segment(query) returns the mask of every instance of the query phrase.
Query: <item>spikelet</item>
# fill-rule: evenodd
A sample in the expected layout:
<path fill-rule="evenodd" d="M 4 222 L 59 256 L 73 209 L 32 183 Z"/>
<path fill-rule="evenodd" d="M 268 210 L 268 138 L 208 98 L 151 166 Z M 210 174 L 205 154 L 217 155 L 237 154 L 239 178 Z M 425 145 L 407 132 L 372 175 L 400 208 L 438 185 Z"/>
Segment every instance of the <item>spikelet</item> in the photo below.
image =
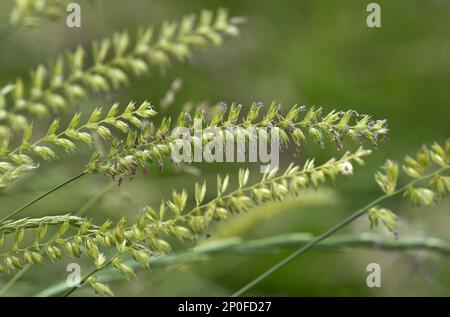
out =
<path fill-rule="evenodd" d="M 450 192 L 450 175 L 447 174 L 450 169 L 450 140 L 449 138 L 443 146 L 435 142 L 430 148 L 424 146 L 416 153 L 415 157 L 406 156 L 401 169 L 407 178 L 412 179 L 406 187 L 398 188 L 398 180 L 400 171 L 399 164 L 391 160 L 386 161 L 381 171 L 377 172 L 375 176 L 376 181 L 382 190 L 387 195 L 392 195 L 396 193 L 403 193 L 403 196 L 409 200 L 413 206 L 424 206 L 428 207 L 437 203 L 442 197 Z M 372 227 L 376 226 L 380 220 L 389 230 L 395 233 L 397 217 L 393 212 L 386 208 L 374 207 L 368 211 L 369 219 Z"/>
<path fill-rule="evenodd" d="M 362 148 L 353 153 L 346 153 L 339 159 L 332 159 L 321 165 L 316 166 L 312 160 L 308 160 L 303 167 L 291 165 L 281 174 L 274 170 L 263 175 L 261 181 L 249 186 L 249 169 L 240 169 L 237 186 L 234 190 L 230 190 L 230 181 L 228 176 L 223 177 L 217 176 L 217 196 L 206 202 L 207 183 L 196 184 L 192 201 L 195 205 L 188 210 L 189 196 L 187 191 L 173 192 L 171 199 L 162 201 L 158 211 L 147 206 L 134 224 L 130 224 L 124 217 L 114 225 L 110 220 L 99 226 L 95 225 L 88 219 L 67 215 L 4 222 L 0 227 L 0 249 L 7 250 L 0 253 L 0 272 L 10 272 L 22 268 L 25 264 L 40 265 L 47 259 L 54 262 L 60 261 L 65 253 L 73 257 L 87 256 L 99 271 L 110 264 L 128 278 L 134 277 L 134 271 L 124 263 L 123 258 L 127 256 L 131 257 L 144 268 L 151 267 L 151 257 L 169 253 L 173 250 L 167 239 L 174 236 L 181 241 L 194 240 L 202 236 L 212 221 L 224 221 L 230 214 L 244 212 L 256 206 L 272 201 L 282 200 L 291 195 L 297 195 L 306 187 L 315 187 L 330 179 L 334 179 L 339 175 L 347 175 L 342 168 L 343 164 L 362 164 L 362 159 L 371 152 Z M 93 279 L 85 281 L 102 295 L 112 295 L 111 289 Z M 56 228 L 56 236 L 50 236 L 49 231 L 50 226 Z M 104 254 L 109 254 L 115 249 L 115 255 L 108 259 Z M 24 241 L 26 235 L 33 243 L 27 245 Z M 9 236 L 11 241 L 8 245 L 4 242 Z"/>

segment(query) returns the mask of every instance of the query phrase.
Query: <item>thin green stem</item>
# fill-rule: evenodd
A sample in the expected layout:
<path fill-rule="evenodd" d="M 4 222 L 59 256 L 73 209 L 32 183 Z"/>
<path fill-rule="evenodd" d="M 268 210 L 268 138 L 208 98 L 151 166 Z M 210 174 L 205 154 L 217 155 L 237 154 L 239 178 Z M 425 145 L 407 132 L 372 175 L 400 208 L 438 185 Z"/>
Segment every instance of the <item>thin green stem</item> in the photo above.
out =
<path fill-rule="evenodd" d="M 320 242 L 347 225 L 352 222 L 366 212 L 367 209 L 370 208 L 388 197 L 389 196 L 385 195 L 379 198 L 371 203 L 358 210 L 347 218 L 317 237 L 316 238 L 276 264 L 269 269 L 233 294 L 230 296 L 235 297 L 240 296 L 244 293 L 252 288 L 258 284 L 263 280 L 282 267 L 294 259 L 301 254 L 313 247 Z"/>
<path fill-rule="evenodd" d="M 28 264 L 23 268 L 23 269 L 18 272 L 1 288 L 0 292 L 0 296 L 3 296 L 25 273 L 29 268 L 32 265 Z"/>
<path fill-rule="evenodd" d="M 279 269 L 303 253 L 312 248 L 325 239 L 354 221 L 364 214 L 365 214 L 368 209 L 389 198 L 397 195 L 403 192 L 410 187 L 419 182 L 420 182 L 448 169 L 450 168 L 446 166 L 432 173 L 417 179 L 389 194 L 386 194 L 377 198 L 370 203 L 359 209 L 353 213 L 348 217 L 336 225 L 326 231 L 282 260 L 244 286 L 233 294 L 230 296 L 235 297 L 240 296 L 258 284 Z"/>
<path fill-rule="evenodd" d="M 62 297 L 67 297 L 69 296 L 79 288 L 81 287 L 87 282 L 88 278 L 89 278 L 104 268 L 110 265 L 120 254 L 120 252 L 116 252 L 116 254 L 107 261 L 102 267 L 96 268 L 93 270 L 82 279 L 78 287 L 76 286 L 72 287 L 65 293 L 64 293 Z"/>
<path fill-rule="evenodd" d="M 60 184 L 51 189 L 43 194 L 28 202 L 26 204 L 19 208 L 15 210 L 1 219 L 0 220 L 0 224 L 4 222 L 5 221 L 9 220 L 27 208 L 41 200 L 47 196 L 60 189 L 80 178 L 84 176 L 89 172 L 85 171 L 82 171 L 82 172 L 74 176 Z"/>

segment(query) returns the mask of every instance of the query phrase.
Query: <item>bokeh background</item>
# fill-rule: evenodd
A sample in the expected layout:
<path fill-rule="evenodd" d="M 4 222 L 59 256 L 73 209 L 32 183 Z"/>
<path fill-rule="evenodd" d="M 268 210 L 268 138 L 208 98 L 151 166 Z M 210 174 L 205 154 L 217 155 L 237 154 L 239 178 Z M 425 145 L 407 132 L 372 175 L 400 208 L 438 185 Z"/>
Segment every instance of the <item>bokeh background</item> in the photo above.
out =
<path fill-rule="evenodd" d="M 209 240 L 229 237 L 260 238 L 290 232 L 305 232 L 317 234 L 336 223 L 355 209 L 379 195 L 373 175 L 386 158 L 400 159 L 418 149 L 422 144 L 445 140 L 450 134 L 450 2 L 445 0 L 421 1 L 402 0 L 377 2 L 382 6 L 382 28 L 371 29 L 366 26 L 366 6 L 370 1 L 287 0 L 279 1 L 109 0 L 94 6 L 80 0 L 82 7 L 82 29 L 67 29 L 64 20 L 47 22 L 36 28 L 18 31 L 0 43 L 0 85 L 6 84 L 16 77 L 27 76 L 30 70 L 65 50 L 81 45 L 88 47 L 90 40 L 108 36 L 118 30 L 135 30 L 139 25 L 158 24 L 166 20 L 176 20 L 186 14 L 199 12 L 203 8 L 228 7 L 233 15 L 247 17 L 239 37 L 226 42 L 224 47 L 199 54 L 188 64 L 174 64 L 163 73 L 155 72 L 149 77 L 133 80 L 129 86 L 112 95 L 98 95 L 70 108 L 66 115 L 73 114 L 77 108 L 90 109 L 117 101 L 121 102 L 151 100 L 156 108 L 173 81 L 178 78 L 184 83 L 173 105 L 165 111 L 167 115 L 180 113 L 187 103 L 234 101 L 247 105 L 254 101 L 277 101 L 288 107 L 293 104 L 320 105 L 329 111 L 350 109 L 388 119 L 391 131 L 389 140 L 367 160 L 367 166 L 357 170 L 355 176 L 294 199 L 268 205 L 211 228 Z M 450 257 L 423 252 L 390 252 L 370 248 L 364 249 L 313 250 L 295 260 L 248 293 L 254 295 L 319 296 L 353 295 L 370 296 L 450 295 Z M 174 189 L 186 188 L 192 192 L 194 182 L 204 178 L 214 184 L 215 173 L 231 173 L 234 181 L 238 166 L 219 165 L 199 166 L 202 175 L 190 175 L 169 168 L 163 172 L 153 171 L 149 177 L 140 176 L 118 188 L 103 176 L 88 176 L 26 210 L 26 216 L 64 213 L 78 209 L 101 190 L 104 195 L 90 207 L 88 215 L 95 220 L 118 219 L 124 214 L 132 219 L 145 204 L 156 205 Z M 128 296 L 207 295 L 229 295 L 287 255 L 287 252 L 252 255 L 215 256 L 195 263 L 169 266 L 142 273 L 132 281 L 119 281 L 109 284 L 116 295 Z M 11 210 L 79 171 L 86 161 L 87 153 L 81 152 L 77 156 L 65 157 L 60 161 L 42 165 L 38 172 L 31 173 L 8 190 L 0 192 L 0 215 Z M 432 208 L 411 208 L 405 200 L 395 199 L 386 204 L 400 216 L 399 236 L 430 236 L 450 240 L 450 203 L 448 199 Z M 65 279 L 67 259 L 61 264 L 29 270 L 6 295 L 31 295 Z M 324 149 L 310 146 L 301 150 L 300 156 L 284 155 L 283 162 L 302 162 L 310 156 L 322 161 L 339 153 L 332 145 Z M 373 261 L 382 266 L 382 288 L 371 289 L 366 286 L 366 266 Z M 347 232 L 370 232 L 368 220 L 364 217 L 348 228 Z M 6 21 L 13 1 L 1 0 L 0 19 Z M 80 290 L 74 295 L 92 295 L 91 290 Z M 0 276 L 0 286 L 10 277 Z M 393 238 L 389 233 L 379 230 L 388 238 Z M 214 196 L 214 185 L 208 194 Z"/>

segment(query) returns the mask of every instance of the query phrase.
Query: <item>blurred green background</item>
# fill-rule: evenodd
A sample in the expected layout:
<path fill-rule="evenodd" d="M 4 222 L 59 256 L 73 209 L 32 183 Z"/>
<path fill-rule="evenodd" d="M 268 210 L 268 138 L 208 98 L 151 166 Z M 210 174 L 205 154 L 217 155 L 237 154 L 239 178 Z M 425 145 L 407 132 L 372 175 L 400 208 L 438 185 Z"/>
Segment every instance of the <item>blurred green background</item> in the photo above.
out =
<path fill-rule="evenodd" d="M 111 105 L 112 101 L 151 100 L 156 107 L 175 78 L 183 79 L 183 88 L 166 114 L 177 114 L 187 102 L 238 102 L 247 105 L 254 101 L 277 101 L 288 107 L 293 104 L 322 105 L 326 111 L 352 109 L 388 120 L 391 131 L 389 140 L 367 160 L 367 166 L 357 170 L 354 177 L 338 180 L 335 184 L 299 198 L 267 206 L 237 217 L 210 230 L 211 239 L 235 236 L 255 238 L 290 232 L 319 233 L 341 220 L 353 210 L 380 195 L 372 175 L 387 158 L 402 159 L 406 153 L 414 153 L 423 143 L 442 142 L 450 135 L 450 2 L 445 0 L 423 1 L 400 0 L 392 1 L 376 1 L 382 8 L 382 28 L 369 29 L 366 25 L 366 6 L 370 1 L 289 0 L 279 1 L 108 0 L 94 7 L 81 0 L 82 9 L 82 29 L 67 29 L 64 20 L 45 23 L 39 27 L 20 31 L 0 42 L 0 85 L 6 84 L 16 77 L 28 76 L 30 69 L 77 45 L 88 47 L 90 40 L 105 37 L 118 30 L 135 30 L 139 25 L 158 24 L 166 20 L 176 20 L 184 15 L 198 12 L 203 8 L 228 7 L 232 15 L 247 17 L 240 37 L 226 41 L 224 47 L 196 55 L 190 64 L 174 64 L 163 73 L 155 72 L 149 77 L 133 80 L 131 85 L 112 95 L 93 97 L 71 108 L 66 115 L 73 114 L 79 105 L 83 109 Z M 274 274 L 249 293 L 255 295 L 320 296 L 349 295 L 376 296 L 450 295 L 450 258 L 429 253 L 387 252 L 371 248 L 362 250 L 312 250 Z M 288 254 L 284 252 L 275 254 L 219 256 L 201 262 L 154 269 L 150 272 L 140 273 L 136 280 L 115 282 L 110 285 L 116 295 L 130 296 L 203 295 L 229 295 Z M 156 205 L 174 189 L 193 189 L 193 182 L 203 177 L 214 184 L 215 173 L 233 173 L 234 168 L 223 165 L 199 166 L 202 176 L 191 176 L 169 168 L 164 172 L 152 171 L 150 177 L 139 176 L 132 182 L 110 188 L 106 195 L 90 209 L 88 216 L 96 220 L 117 219 L 124 215 L 133 218 L 145 204 Z M 0 214 L 6 213 L 80 170 L 88 157 L 82 153 L 54 163 L 44 164 L 39 171 L 28 175 L 8 190 L 0 193 Z M 391 201 L 386 205 L 400 216 L 399 236 L 432 236 L 450 240 L 450 203 L 448 199 L 430 209 L 412 208 L 402 199 Z M 88 176 L 28 209 L 26 216 L 63 213 L 76 210 L 111 182 L 103 176 Z M 61 264 L 29 270 L 7 295 L 29 295 L 65 279 L 68 259 Z M 300 163 L 310 156 L 321 162 L 339 153 L 332 145 L 323 150 L 310 145 L 296 157 L 285 155 L 283 162 L 295 161 Z M 382 288 L 372 290 L 366 286 L 366 266 L 373 261 L 382 266 Z M 368 220 L 364 217 L 346 230 L 353 232 L 369 232 Z M 6 21 L 13 1 L 3 0 L 0 5 L 0 19 Z M 76 295 L 91 295 L 91 290 L 79 290 Z M 9 277 L 1 276 L 0 285 Z M 215 195 L 211 185 L 209 196 Z"/>

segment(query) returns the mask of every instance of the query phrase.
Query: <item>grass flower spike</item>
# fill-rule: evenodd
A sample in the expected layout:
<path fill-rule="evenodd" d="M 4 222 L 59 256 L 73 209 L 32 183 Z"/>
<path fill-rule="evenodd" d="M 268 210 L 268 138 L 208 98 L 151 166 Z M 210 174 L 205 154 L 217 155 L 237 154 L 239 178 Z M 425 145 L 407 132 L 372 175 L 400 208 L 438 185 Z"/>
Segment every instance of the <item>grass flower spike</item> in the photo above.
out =
<path fill-rule="evenodd" d="M 361 247 L 400 252 L 422 250 L 442 255 L 450 255 L 450 244 L 441 237 L 419 236 L 398 221 L 410 207 L 400 207 L 403 198 L 409 206 L 423 208 L 433 207 L 430 212 L 448 211 L 446 198 L 450 192 L 450 140 L 421 147 L 416 154 L 406 156 L 402 163 L 390 158 L 377 170 L 368 165 L 370 182 L 364 181 L 364 175 L 340 186 L 332 186 L 343 178 L 352 178 L 366 162 L 366 157 L 379 149 L 390 133 L 387 114 L 375 117 L 364 110 L 384 102 L 378 98 L 389 96 L 391 106 L 412 90 L 400 85 L 419 85 L 419 80 L 404 81 L 392 86 L 396 76 L 382 77 L 382 71 L 363 76 L 357 72 L 358 62 L 348 66 L 348 58 L 334 54 L 320 57 L 320 64 L 308 64 L 312 55 L 322 48 L 273 37 L 275 29 L 258 38 L 258 19 L 241 42 L 245 47 L 206 62 L 207 72 L 194 76 L 184 74 L 185 68 L 166 69 L 175 63 L 190 63 L 196 53 L 223 45 L 226 39 L 240 35 L 244 18 L 230 16 L 227 9 L 205 10 L 173 22 L 162 22 L 160 27 L 144 26 L 135 30 L 112 31 L 107 38 L 90 40 L 98 14 L 112 13 L 101 24 L 134 24 L 138 18 L 148 19 L 152 12 L 178 12 L 173 3 L 159 3 L 115 1 L 113 6 L 84 21 L 91 14 L 82 3 L 83 27 L 79 29 L 77 12 L 71 12 L 68 0 L 10 0 L 13 9 L 0 29 L 0 41 L 4 42 L 5 53 L 0 60 L 5 70 L 0 95 L 0 295 L 35 294 L 39 296 L 63 296 L 93 294 L 112 297 L 117 290 L 128 296 L 131 291 L 140 290 L 137 295 L 162 295 L 170 288 L 140 281 L 147 278 L 165 282 L 166 272 L 154 270 L 148 275 L 138 275 L 140 271 L 176 264 L 210 260 L 218 254 L 250 255 L 292 249 L 291 253 L 256 277 L 253 261 L 245 271 L 239 262 L 241 288 L 231 289 L 237 280 L 213 288 L 234 296 L 244 295 L 283 266 L 315 247 L 347 249 Z M 14 53 L 28 51 L 19 61 L 29 63 L 67 42 L 55 38 L 69 33 L 71 41 L 83 40 L 51 57 L 49 62 L 42 60 L 26 73 L 14 64 Z M 266 98 L 265 87 L 274 87 L 273 93 L 289 100 L 315 99 L 310 106 L 266 101 L 240 103 L 235 99 Z M 322 233 L 298 232 L 297 228 L 312 224 L 318 228 L 343 213 L 343 207 L 362 204 Z M 360 108 L 316 106 L 315 101 L 329 100 L 330 96 L 362 101 Z M 349 82 L 335 87 L 322 84 L 325 77 L 329 80 L 378 80 L 350 97 L 344 89 L 363 86 L 366 82 Z M 33 42 L 51 30 L 55 45 L 36 51 Z M 209 266 L 215 275 L 235 274 L 231 258 L 229 263 Z M 286 46 L 313 54 L 269 64 L 266 59 L 298 56 L 284 50 Z M 412 70 L 414 74 L 428 74 L 438 63 L 418 63 Z M 146 88 L 142 79 L 157 72 L 169 76 Z M 414 111 L 407 111 L 404 122 L 426 126 L 425 118 L 442 119 L 429 113 L 419 120 L 409 120 Z M 57 18 L 69 30 L 59 30 L 60 24 L 50 25 L 36 36 L 39 26 Z M 389 157 L 399 155 L 405 144 L 389 147 Z M 430 223 L 445 226 L 447 215 L 440 215 Z M 392 112 L 392 121 L 397 122 L 405 116 L 403 111 Z M 434 131 L 423 134 L 424 138 L 442 134 L 436 122 Z M 276 52 L 264 51 L 258 45 L 270 42 Z M 317 43 L 324 43 L 320 31 L 303 38 L 317 38 Z M 244 67 L 238 67 L 229 60 L 239 55 Z M 372 71 L 375 65 L 384 65 L 382 58 L 363 70 Z M 18 41 L 4 40 L 18 30 Z M 359 257 L 351 265 L 365 265 L 365 258 Z M 119 13 L 141 10 L 123 19 Z M 349 73 L 338 76 L 332 72 L 346 68 Z M 260 58 L 249 57 L 251 50 L 261 52 Z M 363 101 L 361 92 L 369 92 L 370 102 Z M 304 79 L 312 75 L 312 85 L 304 85 Z M 179 279 L 171 269 L 170 278 L 179 284 Z M 331 216 L 324 219 L 321 210 L 326 208 Z M 301 273 L 310 269 L 298 262 Z M 226 83 L 229 78 L 241 80 L 245 87 L 240 82 Z M 352 41 L 361 39 L 355 33 L 348 38 Z M 266 9 L 249 11 L 251 17 Z M 317 75 L 317 67 L 330 73 Z M 276 66 L 275 72 L 265 69 L 268 65 Z M 203 271 L 199 285 L 207 281 Z M 126 96 L 120 93 L 128 86 L 130 90 Z M 135 287 L 135 278 L 145 287 Z M 184 280 L 190 270 L 180 272 Z M 344 228 L 351 232 L 335 235 Z M 443 90 L 432 96 L 442 98 Z M 353 222 L 367 216 L 364 223 Z M 121 279 L 121 286 L 110 284 Z M 277 28 L 290 24 L 276 23 Z M 258 235 L 250 241 L 244 237 Z M 269 289 L 258 289 L 256 295 Z M 402 63 L 397 69 L 407 70 Z"/>
<path fill-rule="evenodd" d="M 13 181 L 28 171 L 37 168 L 39 164 L 34 157 L 41 160 L 48 161 L 54 160 L 58 158 L 54 148 L 61 149 L 70 154 L 76 152 L 80 144 L 84 144 L 88 146 L 93 146 L 96 134 L 104 140 L 110 140 L 113 136 L 113 128 L 121 133 L 128 134 L 131 129 L 140 129 L 144 125 L 143 120 L 153 118 L 156 114 L 148 102 L 144 102 L 137 108 L 134 102 L 130 102 L 124 111 L 119 113 L 119 104 L 114 104 L 103 117 L 101 108 L 95 109 L 91 114 L 87 122 L 81 124 L 82 113 L 78 113 L 74 115 L 67 127 L 60 129 L 60 120 L 56 119 L 52 122 L 46 134 L 35 141 L 30 142 L 33 132 L 33 127 L 31 124 L 24 132 L 20 146 L 12 150 L 8 150 L 8 143 L 4 144 L 0 151 L 0 155 L 3 159 L 0 163 L 1 170 L 0 183 L 0 188 L 5 188 Z"/>
<path fill-rule="evenodd" d="M 85 49 L 80 46 L 75 51 L 59 57 L 47 66 L 40 65 L 32 73 L 29 85 L 22 78 L 16 81 L 14 90 L 7 99 L 7 114 L 1 130 L 3 137 L 7 137 L 9 128 L 16 130 L 26 129 L 29 116 L 40 118 L 63 110 L 75 101 L 85 96 L 89 91 L 100 92 L 106 92 L 121 87 L 130 81 L 130 75 L 141 76 L 146 75 L 155 67 L 167 67 L 173 57 L 183 62 L 192 55 L 195 50 L 203 49 L 211 45 L 221 45 L 224 36 L 236 36 L 239 32 L 238 25 L 241 20 L 234 18 L 229 18 L 226 10 L 220 8 L 215 15 L 209 11 L 203 11 L 197 19 L 195 15 L 187 16 L 178 23 L 167 23 L 162 26 L 158 36 L 154 34 L 154 29 L 150 27 L 140 29 L 133 39 L 128 32 L 115 33 L 111 38 L 93 42 L 91 58 L 93 62 L 88 65 L 88 57 Z"/>
<path fill-rule="evenodd" d="M 248 185 L 249 177 L 249 170 L 240 170 L 237 189 L 229 191 L 229 175 L 217 178 L 217 197 L 205 203 L 206 183 L 195 185 L 194 206 L 187 211 L 189 197 L 186 191 L 174 192 L 171 199 L 162 202 L 158 210 L 146 207 L 136 223 L 131 225 L 124 218 L 114 225 L 109 220 L 100 226 L 96 226 L 86 219 L 68 215 L 4 222 L 0 229 L 3 241 L 10 235 L 15 235 L 8 251 L 1 254 L 4 264 L 0 268 L 3 272 L 19 269 L 25 264 L 43 264 L 44 256 L 38 256 L 40 249 L 45 250 L 46 256 L 53 261 L 61 261 L 63 250 L 72 256 L 78 257 L 84 254 L 93 261 L 97 271 L 111 264 L 128 277 L 134 276 L 134 272 L 124 263 L 124 257 L 128 256 L 133 258 L 145 268 L 151 266 L 151 258 L 163 254 L 170 253 L 172 249 L 167 239 L 173 236 L 181 240 L 196 240 L 203 236 L 210 222 L 226 220 L 232 213 L 241 213 L 269 201 L 284 200 L 287 196 L 299 194 L 307 186 L 317 187 L 327 179 L 334 179 L 339 175 L 346 175 L 341 166 L 352 163 L 363 164 L 362 159 L 371 151 L 360 149 L 354 153 L 346 153 L 338 160 L 332 159 L 322 165 L 316 166 L 313 161 L 307 161 L 303 168 L 291 165 L 281 175 L 275 170 L 264 175 L 260 181 L 252 185 Z M 33 236 L 33 243 L 27 246 L 22 245 L 26 234 Z M 56 228 L 57 238 L 46 240 L 51 227 Z M 111 248 L 116 250 L 116 255 L 109 259 L 105 258 L 106 250 Z M 99 292 L 90 275 L 85 282 Z M 111 295 L 106 290 L 102 295 Z"/>

